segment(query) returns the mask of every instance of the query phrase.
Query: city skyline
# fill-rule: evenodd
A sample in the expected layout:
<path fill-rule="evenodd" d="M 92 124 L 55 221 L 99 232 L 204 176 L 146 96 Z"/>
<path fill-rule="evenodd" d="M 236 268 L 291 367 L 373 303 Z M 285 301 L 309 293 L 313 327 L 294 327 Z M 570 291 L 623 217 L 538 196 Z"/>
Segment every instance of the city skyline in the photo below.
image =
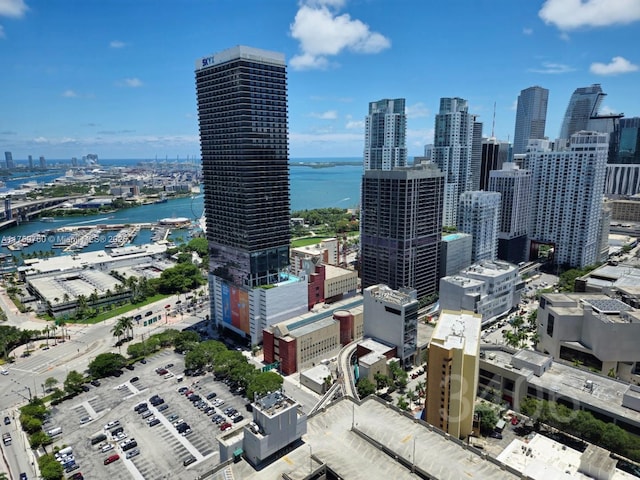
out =
<path fill-rule="evenodd" d="M 640 32 L 640 5 L 622 0 L 614 1 L 539 0 L 527 3 L 498 0 L 490 8 L 469 0 L 441 4 L 437 10 L 416 1 L 403 8 L 384 0 L 327 0 L 283 1 L 276 10 L 255 1 L 238 3 L 197 0 L 176 7 L 167 1 L 150 10 L 148 2 L 114 3 L 74 3 L 73 10 L 60 0 L 0 0 L 0 45 L 5 61 L 1 99 L 6 113 L 0 120 L 0 147 L 22 163 L 28 156 L 64 159 L 95 152 L 102 158 L 200 158 L 192 59 L 239 44 L 284 53 L 288 68 L 290 157 L 362 157 L 364 124 L 368 103 L 377 98 L 407 98 L 407 144 L 409 157 L 422 155 L 424 145 L 432 142 L 435 116 L 441 97 L 461 97 L 469 100 L 469 109 L 484 125 L 484 136 L 491 135 L 494 102 L 496 106 L 495 137 L 513 140 L 516 98 L 521 90 L 536 84 L 550 90 L 546 133 L 551 140 L 559 136 L 561 122 L 573 90 L 600 82 L 608 95 L 600 112 L 623 112 L 627 117 L 640 115 L 640 101 L 636 89 L 640 59 L 629 39 Z M 489 22 L 502 28 L 479 29 Z"/>

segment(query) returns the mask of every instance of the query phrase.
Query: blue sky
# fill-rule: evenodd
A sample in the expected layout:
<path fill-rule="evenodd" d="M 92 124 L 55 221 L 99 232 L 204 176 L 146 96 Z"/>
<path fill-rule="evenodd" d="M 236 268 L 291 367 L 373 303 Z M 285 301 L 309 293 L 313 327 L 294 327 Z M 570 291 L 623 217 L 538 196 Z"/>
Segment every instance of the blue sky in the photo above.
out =
<path fill-rule="evenodd" d="M 546 134 L 556 138 L 568 100 L 575 88 L 600 82 L 607 95 L 602 110 L 625 113 L 626 117 L 640 115 L 640 0 L 181 0 L 0 0 L 0 151 L 12 151 L 16 160 L 43 155 L 49 159 L 68 159 L 96 152 L 101 158 L 200 158 L 194 76 L 195 59 L 241 44 L 285 53 L 288 64 L 290 157 L 361 157 L 363 146 L 363 121 L 369 102 L 385 98 L 406 97 L 408 107 L 408 145 L 410 155 L 422 155 L 423 145 L 431 141 L 440 97 L 458 96 L 468 99 L 471 112 L 480 115 L 485 136 L 490 136 L 494 101 L 496 105 L 495 137 L 512 140 L 518 92 L 536 84 L 550 89 Z"/>

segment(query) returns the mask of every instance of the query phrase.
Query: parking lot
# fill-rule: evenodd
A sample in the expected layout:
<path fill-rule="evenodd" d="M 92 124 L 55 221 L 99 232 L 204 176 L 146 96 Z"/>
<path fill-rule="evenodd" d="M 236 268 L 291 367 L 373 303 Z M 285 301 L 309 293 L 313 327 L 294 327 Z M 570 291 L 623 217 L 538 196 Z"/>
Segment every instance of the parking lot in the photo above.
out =
<path fill-rule="evenodd" d="M 52 408 L 52 416 L 43 427 L 47 431 L 60 427 L 63 433 L 55 437 L 54 447 L 72 446 L 74 461 L 80 466 L 72 473 L 81 472 L 86 478 L 101 479 L 119 478 L 150 479 L 176 478 L 193 479 L 218 463 L 218 447 L 216 437 L 221 434 L 220 426 L 226 423 L 228 429 L 238 429 L 252 420 L 245 408 L 247 399 L 232 394 L 224 383 L 214 380 L 212 373 L 196 377 L 185 377 L 180 381 L 184 368 L 183 357 L 170 351 L 163 351 L 148 359 L 146 364 L 137 363 L 133 371 L 125 370 L 122 376 L 102 379 L 99 386 L 90 386 L 89 391 Z M 235 422 L 223 410 L 233 407 L 244 418 Z M 202 398 L 198 401 L 192 401 L 177 390 L 186 388 Z M 91 439 L 101 434 L 107 436 L 91 445 Z M 223 420 L 217 424 L 211 420 L 219 414 Z M 108 464 L 104 460 L 114 455 L 120 456 Z M 214 400 L 222 405 L 211 410 Z M 155 370 L 165 368 L 167 373 L 158 374 Z M 177 428 L 173 424 L 181 420 L 183 425 Z M 139 413 L 133 408 L 144 403 L 147 407 L 138 407 Z M 135 439 L 135 445 L 122 443 Z M 217 395 L 208 400 L 206 396 L 213 393 Z"/>

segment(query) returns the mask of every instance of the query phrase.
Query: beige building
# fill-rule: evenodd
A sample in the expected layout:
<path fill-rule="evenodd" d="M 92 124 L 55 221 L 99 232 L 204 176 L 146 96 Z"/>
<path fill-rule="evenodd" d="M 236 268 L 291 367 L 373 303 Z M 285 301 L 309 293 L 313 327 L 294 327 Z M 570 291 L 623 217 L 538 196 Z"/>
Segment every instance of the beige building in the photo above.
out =
<path fill-rule="evenodd" d="M 640 222 L 640 195 L 635 195 L 626 199 L 612 200 L 606 203 L 611 209 L 612 214 L 611 216 L 613 221 L 621 221 Z"/>
<path fill-rule="evenodd" d="M 358 287 L 358 271 L 333 266 L 331 265 L 325 265 L 324 298 L 327 299 L 331 299 L 348 293 L 357 291 Z"/>
<path fill-rule="evenodd" d="M 443 310 L 433 334 L 429 348 L 427 374 L 427 392 L 425 406 L 427 422 L 457 438 L 464 438 L 471 434 L 473 429 L 473 411 L 478 383 L 479 365 L 479 352 L 481 325 L 481 315 L 466 311 L 455 311 Z"/>

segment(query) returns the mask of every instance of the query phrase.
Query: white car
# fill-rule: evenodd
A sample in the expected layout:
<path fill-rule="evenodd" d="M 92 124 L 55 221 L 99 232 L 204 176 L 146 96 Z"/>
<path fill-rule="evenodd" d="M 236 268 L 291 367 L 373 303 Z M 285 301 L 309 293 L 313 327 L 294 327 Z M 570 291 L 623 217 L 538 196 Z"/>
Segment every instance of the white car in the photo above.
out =
<path fill-rule="evenodd" d="M 104 430 L 110 430 L 111 428 L 119 426 L 120 424 L 119 420 L 115 420 L 115 421 L 108 422 L 104 427 Z"/>
<path fill-rule="evenodd" d="M 9 374 L 8 370 L 4 369 L 2 369 L 1 371 L 0 369 L 0 373 L 3 375 L 7 375 Z"/>
<path fill-rule="evenodd" d="M 80 419 L 80 424 L 85 424 L 91 422 L 93 420 L 91 416 L 85 416 Z"/>
<path fill-rule="evenodd" d="M 169 372 L 164 375 L 164 379 L 168 379 L 173 377 L 174 375 L 173 373 Z"/>

